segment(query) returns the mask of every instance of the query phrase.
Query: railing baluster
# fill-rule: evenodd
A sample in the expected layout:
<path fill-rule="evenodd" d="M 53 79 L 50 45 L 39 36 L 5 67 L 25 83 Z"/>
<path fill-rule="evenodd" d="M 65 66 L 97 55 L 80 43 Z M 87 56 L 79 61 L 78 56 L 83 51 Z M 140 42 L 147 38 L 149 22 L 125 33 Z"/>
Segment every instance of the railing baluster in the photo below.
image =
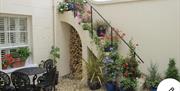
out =
<path fill-rule="evenodd" d="M 92 39 L 93 37 L 93 11 L 92 6 L 90 6 L 91 10 L 91 27 Z"/>

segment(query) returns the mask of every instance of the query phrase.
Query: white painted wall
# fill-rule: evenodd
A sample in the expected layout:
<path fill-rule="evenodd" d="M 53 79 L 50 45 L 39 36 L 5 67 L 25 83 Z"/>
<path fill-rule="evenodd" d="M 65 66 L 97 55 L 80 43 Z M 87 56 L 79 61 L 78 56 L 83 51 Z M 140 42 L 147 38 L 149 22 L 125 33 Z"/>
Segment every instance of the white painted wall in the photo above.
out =
<path fill-rule="evenodd" d="M 41 60 L 44 60 L 48 58 L 49 57 L 49 53 L 52 45 L 53 45 L 53 17 L 52 0 L 0 0 L 0 14 L 12 14 L 27 15 L 31 17 L 32 18 L 31 20 L 32 28 L 31 26 L 32 38 L 32 45 L 31 43 L 33 50 L 32 49 L 33 56 L 33 62 L 38 64 Z"/>
<path fill-rule="evenodd" d="M 133 37 L 134 41 L 140 45 L 137 50 L 139 51 L 137 51 L 145 62 L 145 64 L 141 64 L 141 69 L 143 72 L 147 72 L 147 68 L 150 64 L 151 61 L 155 62 L 159 65 L 159 69 L 161 73 L 165 73 L 164 72 L 167 67 L 168 62 L 169 58 L 175 58 L 177 63 L 177 67 L 178 67 L 180 71 L 180 0 L 147 0 L 138 2 L 123 3 L 104 5 L 94 5 L 101 14 L 109 21 L 110 21 L 113 26 L 121 30 L 126 33 L 126 35 L 125 39 L 128 40 L 132 37 Z M 127 46 L 126 48 L 121 48 L 121 51 L 127 50 Z"/>

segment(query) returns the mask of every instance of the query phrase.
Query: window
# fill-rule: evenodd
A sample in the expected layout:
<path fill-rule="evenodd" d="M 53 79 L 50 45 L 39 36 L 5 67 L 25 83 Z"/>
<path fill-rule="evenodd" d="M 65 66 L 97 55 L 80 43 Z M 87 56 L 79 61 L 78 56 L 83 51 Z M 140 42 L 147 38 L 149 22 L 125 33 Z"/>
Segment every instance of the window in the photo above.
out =
<path fill-rule="evenodd" d="M 29 38 L 28 23 L 27 17 L 23 16 L 0 16 L 0 57 L 1 61 L 0 63 L 3 65 L 2 57 L 3 59 L 6 54 L 11 54 L 17 51 L 18 48 L 22 48 L 27 47 L 28 49 L 29 45 L 29 40 L 28 40 Z"/>

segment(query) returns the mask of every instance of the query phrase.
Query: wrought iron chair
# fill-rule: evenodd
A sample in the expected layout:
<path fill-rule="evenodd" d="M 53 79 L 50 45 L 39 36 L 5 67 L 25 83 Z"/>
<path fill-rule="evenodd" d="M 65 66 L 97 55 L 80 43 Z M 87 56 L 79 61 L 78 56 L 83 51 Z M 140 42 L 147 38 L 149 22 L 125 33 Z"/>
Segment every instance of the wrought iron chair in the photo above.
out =
<path fill-rule="evenodd" d="M 47 72 L 53 68 L 54 66 L 53 60 L 51 59 L 49 59 L 45 61 L 44 64 L 44 68 L 46 68 Z"/>
<path fill-rule="evenodd" d="M 9 85 L 11 84 L 10 77 L 5 73 L 1 71 L 0 72 L 0 91 L 15 91 L 15 89 L 11 86 Z"/>
<path fill-rule="evenodd" d="M 42 89 L 44 90 L 42 91 L 52 91 L 54 88 L 54 91 L 55 91 L 55 87 L 56 77 L 56 67 L 52 67 L 54 68 L 49 69 L 49 71 L 38 78 L 37 83 L 38 83 L 37 86 L 38 87 Z"/>
<path fill-rule="evenodd" d="M 25 74 L 20 72 L 14 72 L 12 73 L 11 74 L 11 78 L 12 82 L 15 87 L 16 91 L 34 91 L 34 89 L 32 85 L 30 83 L 30 77 L 29 79 L 28 75 Z"/>

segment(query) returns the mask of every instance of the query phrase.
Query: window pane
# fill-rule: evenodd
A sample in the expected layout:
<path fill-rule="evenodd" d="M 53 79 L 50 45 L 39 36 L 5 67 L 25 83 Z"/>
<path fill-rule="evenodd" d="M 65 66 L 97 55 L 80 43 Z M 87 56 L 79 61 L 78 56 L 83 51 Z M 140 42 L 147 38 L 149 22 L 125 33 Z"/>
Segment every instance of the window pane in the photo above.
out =
<path fill-rule="evenodd" d="M 21 32 L 20 35 L 20 43 L 27 43 L 27 32 Z"/>
<path fill-rule="evenodd" d="M 9 43 L 16 43 L 16 33 L 12 32 L 7 35 L 9 35 L 8 39 L 9 37 Z"/>
<path fill-rule="evenodd" d="M 10 18 L 10 31 L 15 31 L 15 18 Z"/>
<path fill-rule="evenodd" d="M 0 44 L 5 44 L 5 33 L 0 33 Z"/>
<path fill-rule="evenodd" d="M 25 18 L 21 18 L 19 21 L 19 27 L 20 31 L 27 31 L 27 19 Z"/>
<path fill-rule="evenodd" d="M 4 23 L 4 17 L 0 17 L 0 32 L 4 31 L 5 30 L 4 25 L 5 21 Z"/>

